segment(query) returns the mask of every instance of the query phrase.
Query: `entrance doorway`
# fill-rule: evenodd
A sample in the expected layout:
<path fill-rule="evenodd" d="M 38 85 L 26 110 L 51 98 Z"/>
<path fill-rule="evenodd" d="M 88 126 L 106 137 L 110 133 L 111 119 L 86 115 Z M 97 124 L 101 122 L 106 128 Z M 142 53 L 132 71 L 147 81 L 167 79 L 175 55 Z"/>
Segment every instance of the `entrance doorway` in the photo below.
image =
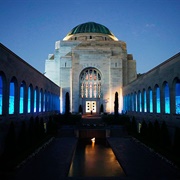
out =
<path fill-rule="evenodd" d="M 92 113 L 90 112 L 95 113 L 96 113 L 96 101 L 86 101 L 86 113 Z"/>

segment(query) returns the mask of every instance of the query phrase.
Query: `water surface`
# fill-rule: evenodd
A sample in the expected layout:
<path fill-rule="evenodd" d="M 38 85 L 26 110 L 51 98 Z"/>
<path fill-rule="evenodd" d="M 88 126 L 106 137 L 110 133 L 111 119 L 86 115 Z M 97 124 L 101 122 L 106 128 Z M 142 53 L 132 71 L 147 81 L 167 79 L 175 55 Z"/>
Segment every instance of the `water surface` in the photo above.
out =
<path fill-rule="evenodd" d="M 71 177 L 102 177 L 125 176 L 123 171 L 114 154 L 112 150 L 106 142 L 107 141 L 103 140 L 92 142 L 89 140 L 80 140 L 78 143 L 74 156 L 69 172 L 68 176 Z"/>

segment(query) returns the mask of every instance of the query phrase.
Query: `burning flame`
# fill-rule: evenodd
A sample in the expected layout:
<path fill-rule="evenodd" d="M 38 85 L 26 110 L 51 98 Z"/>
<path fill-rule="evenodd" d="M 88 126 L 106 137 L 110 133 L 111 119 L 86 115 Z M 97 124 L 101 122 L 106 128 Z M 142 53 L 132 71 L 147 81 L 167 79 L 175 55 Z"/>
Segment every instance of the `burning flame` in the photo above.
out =
<path fill-rule="evenodd" d="M 94 143 L 95 141 L 95 137 L 90 140 Z"/>

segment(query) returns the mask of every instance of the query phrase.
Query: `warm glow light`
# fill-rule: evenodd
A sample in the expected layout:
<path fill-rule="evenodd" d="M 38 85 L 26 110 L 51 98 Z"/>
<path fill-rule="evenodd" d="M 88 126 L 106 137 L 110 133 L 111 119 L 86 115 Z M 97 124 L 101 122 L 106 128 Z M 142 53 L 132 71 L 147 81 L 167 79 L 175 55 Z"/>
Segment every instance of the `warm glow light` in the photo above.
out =
<path fill-rule="evenodd" d="M 95 137 L 90 140 L 94 143 L 95 141 Z"/>
<path fill-rule="evenodd" d="M 92 148 L 94 148 L 95 142 L 95 137 L 91 139 L 92 143 Z"/>

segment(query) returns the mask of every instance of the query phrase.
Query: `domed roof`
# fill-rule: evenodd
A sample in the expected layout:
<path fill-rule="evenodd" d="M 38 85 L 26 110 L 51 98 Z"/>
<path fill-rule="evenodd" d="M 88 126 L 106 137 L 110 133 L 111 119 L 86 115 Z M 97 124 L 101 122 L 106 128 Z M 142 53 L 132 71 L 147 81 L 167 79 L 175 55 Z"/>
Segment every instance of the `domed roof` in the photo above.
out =
<path fill-rule="evenodd" d="M 112 32 L 106 27 L 100 24 L 93 22 L 86 22 L 88 23 L 84 23 L 77 26 L 72 29 L 68 34 L 69 35 L 71 35 L 81 33 L 100 33 L 114 36 Z"/>

